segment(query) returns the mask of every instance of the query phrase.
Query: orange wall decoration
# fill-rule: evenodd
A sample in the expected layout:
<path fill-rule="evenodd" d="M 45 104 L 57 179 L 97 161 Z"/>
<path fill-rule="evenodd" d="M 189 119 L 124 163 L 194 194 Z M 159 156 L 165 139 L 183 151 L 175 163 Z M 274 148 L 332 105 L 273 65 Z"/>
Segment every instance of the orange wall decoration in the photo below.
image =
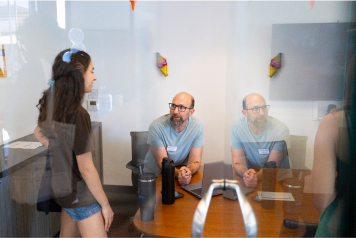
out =
<path fill-rule="evenodd" d="M 2 48 L 0 52 L 0 56 L 1 54 L 3 58 L 3 64 L 4 66 L 3 71 L 0 66 L 0 78 L 6 78 L 7 76 L 6 64 L 5 53 L 4 45 L 2 45 Z"/>
<path fill-rule="evenodd" d="M 135 5 L 137 1 L 129 1 L 131 2 L 132 10 L 133 11 L 134 11 Z"/>
<path fill-rule="evenodd" d="M 314 1 L 312 0 L 310 0 L 310 5 L 312 10 L 313 9 Z"/>

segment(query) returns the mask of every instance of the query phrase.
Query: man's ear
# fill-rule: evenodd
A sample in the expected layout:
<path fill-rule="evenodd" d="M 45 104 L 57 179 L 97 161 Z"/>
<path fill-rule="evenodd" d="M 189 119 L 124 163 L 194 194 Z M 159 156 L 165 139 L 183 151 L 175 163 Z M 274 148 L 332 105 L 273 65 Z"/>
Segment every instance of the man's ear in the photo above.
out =
<path fill-rule="evenodd" d="M 247 117 L 247 110 L 242 110 L 242 114 L 246 117 Z"/>
<path fill-rule="evenodd" d="M 195 110 L 196 109 L 190 109 L 189 117 L 190 116 L 192 116 L 194 114 Z"/>

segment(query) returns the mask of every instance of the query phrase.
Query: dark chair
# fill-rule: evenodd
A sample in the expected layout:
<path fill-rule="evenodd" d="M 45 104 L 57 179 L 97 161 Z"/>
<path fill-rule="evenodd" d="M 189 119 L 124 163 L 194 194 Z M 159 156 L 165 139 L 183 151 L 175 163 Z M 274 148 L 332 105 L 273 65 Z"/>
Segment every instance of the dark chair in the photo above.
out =
<path fill-rule="evenodd" d="M 148 132 L 149 131 L 144 131 L 142 132 L 130 132 L 131 137 L 131 141 L 132 159 L 131 161 L 127 163 L 126 168 L 132 170 L 131 178 L 133 186 L 134 192 L 137 192 L 138 177 L 139 173 L 139 168 L 138 166 L 143 164 L 144 163 L 144 159 L 149 149 L 149 145 L 147 144 Z"/>

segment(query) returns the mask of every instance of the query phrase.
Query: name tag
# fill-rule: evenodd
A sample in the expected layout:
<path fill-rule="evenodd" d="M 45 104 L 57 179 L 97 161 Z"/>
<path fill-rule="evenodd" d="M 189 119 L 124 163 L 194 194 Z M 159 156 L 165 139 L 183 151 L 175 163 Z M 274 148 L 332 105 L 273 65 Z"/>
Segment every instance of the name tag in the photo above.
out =
<path fill-rule="evenodd" d="M 260 155 L 261 154 L 269 154 L 269 152 L 270 154 L 269 149 L 258 149 Z"/>
<path fill-rule="evenodd" d="M 167 151 L 174 152 L 177 150 L 177 147 L 173 146 L 168 146 L 167 149 Z"/>

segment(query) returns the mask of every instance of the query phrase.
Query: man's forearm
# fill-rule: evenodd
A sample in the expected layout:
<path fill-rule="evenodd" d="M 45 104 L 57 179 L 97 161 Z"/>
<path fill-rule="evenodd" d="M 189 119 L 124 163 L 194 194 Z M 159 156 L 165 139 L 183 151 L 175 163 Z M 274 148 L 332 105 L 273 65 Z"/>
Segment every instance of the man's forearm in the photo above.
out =
<path fill-rule="evenodd" d="M 197 161 L 193 161 L 188 164 L 187 167 L 192 173 L 193 174 L 194 174 L 199 170 L 200 166 L 200 162 L 196 160 Z"/>
<path fill-rule="evenodd" d="M 246 165 L 247 164 L 241 163 L 236 163 L 233 165 L 236 172 L 236 173 L 242 177 L 244 174 L 248 169 Z"/>

